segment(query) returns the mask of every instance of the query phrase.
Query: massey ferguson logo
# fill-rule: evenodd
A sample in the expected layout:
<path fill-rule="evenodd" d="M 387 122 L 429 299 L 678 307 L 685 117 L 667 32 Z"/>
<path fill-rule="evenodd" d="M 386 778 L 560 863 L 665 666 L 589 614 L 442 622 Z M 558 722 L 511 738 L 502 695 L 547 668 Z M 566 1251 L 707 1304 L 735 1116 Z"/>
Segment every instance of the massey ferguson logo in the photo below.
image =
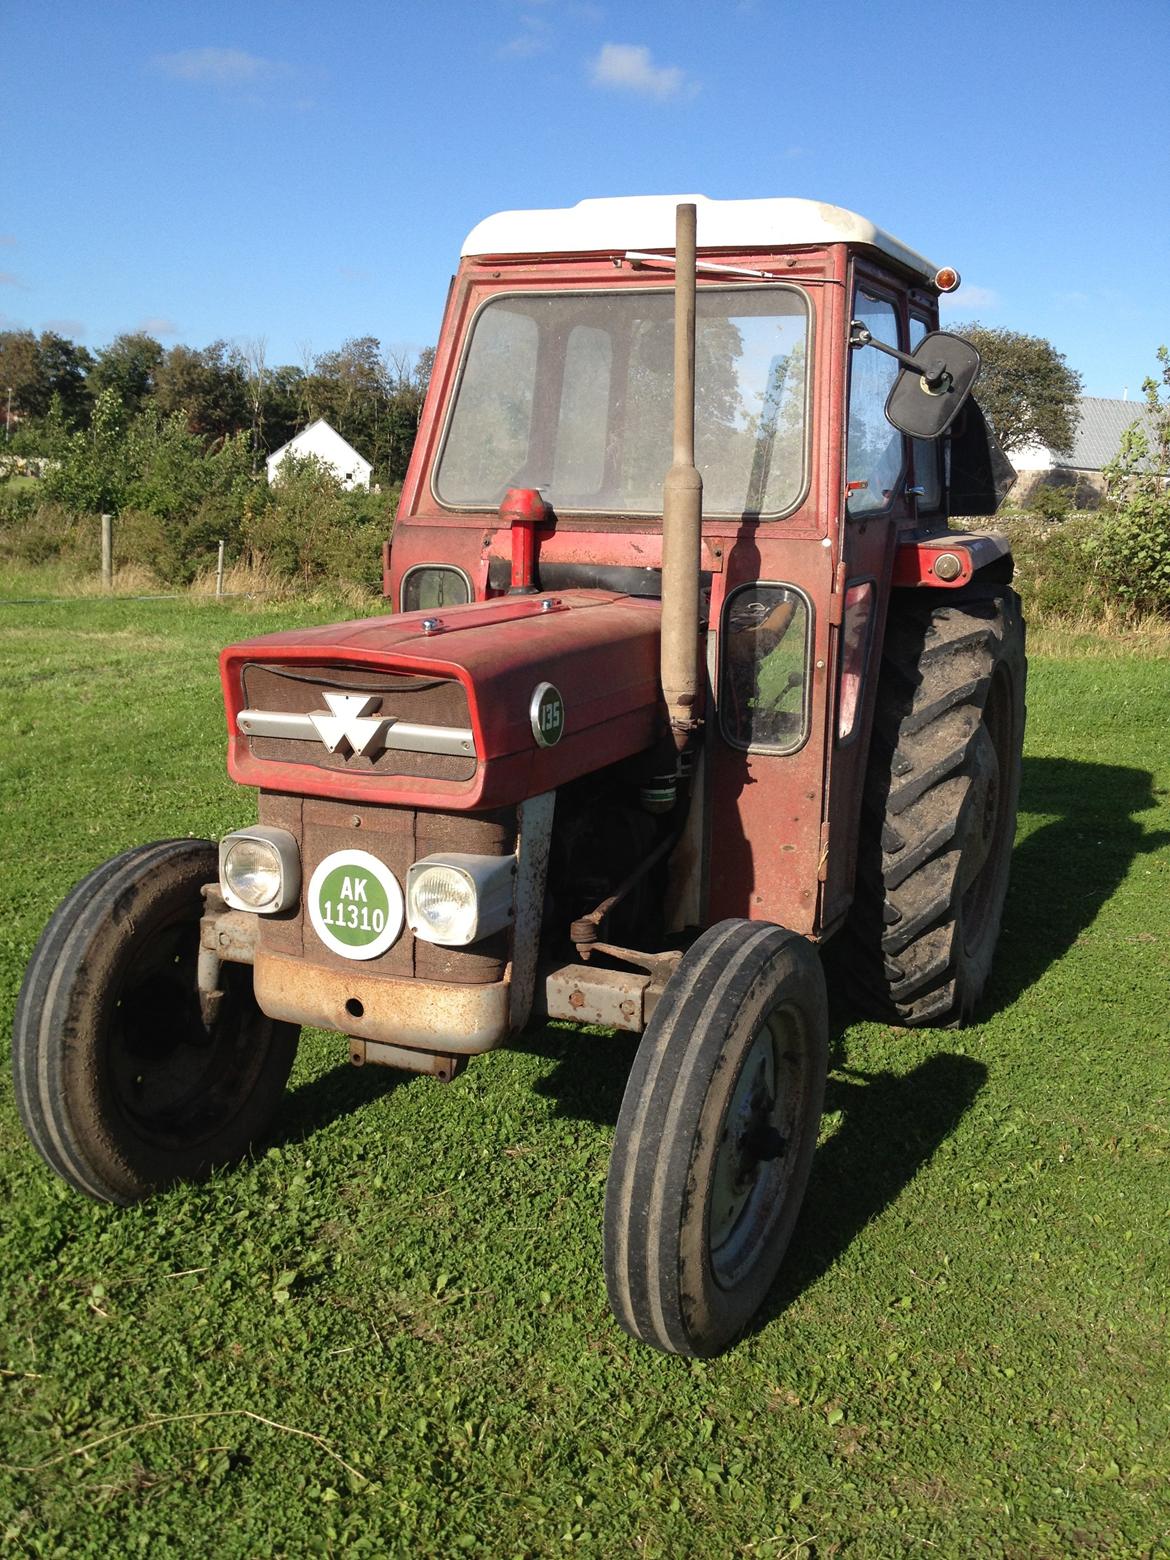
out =
<path fill-rule="evenodd" d="M 332 692 L 320 691 L 328 708 L 302 712 L 245 707 L 236 716 L 237 729 L 245 738 L 291 740 L 323 745 L 330 755 L 364 757 L 376 761 L 385 749 L 448 756 L 475 757 L 475 743 L 471 728 L 433 725 L 408 721 L 395 714 L 371 714 L 380 704 L 381 694 Z"/>
<path fill-rule="evenodd" d="M 324 692 L 324 699 L 330 711 L 310 711 L 308 717 L 330 754 L 337 752 L 344 744 L 356 755 L 376 752 L 383 744 L 386 730 L 390 722 L 384 717 L 370 718 L 369 711 L 378 705 L 380 699 L 375 695 L 351 694 Z"/>

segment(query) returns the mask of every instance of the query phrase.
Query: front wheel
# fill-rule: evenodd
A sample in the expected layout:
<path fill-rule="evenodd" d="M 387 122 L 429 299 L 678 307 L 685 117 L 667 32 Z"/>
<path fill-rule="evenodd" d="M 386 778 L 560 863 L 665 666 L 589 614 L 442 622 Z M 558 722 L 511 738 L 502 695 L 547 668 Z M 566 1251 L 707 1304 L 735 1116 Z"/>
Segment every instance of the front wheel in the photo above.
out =
<path fill-rule="evenodd" d="M 807 1185 L 822 1109 L 828 1057 L 825 983 L 818 956 L 805 938 L 775 925 L 728 919 L 710 929 L 683 955 L 643 1036 L 619 1114 L 606 1192 L 605 1255 L 609 1302 L 618 1321 L 632 1336 L 667 1352 L 696 1356 L 717 1355 L 734 1340 L 762 1304 L 783 1260 Z"/>
<path fill-rule="evenodd" d="M 202 885 L 217 879 L 217 848 L 206 840 L 173 840 L 137 848 L 99 868 L 70 892 L 47 924 L 26 972 L 14 1019 L 13 1066 L 16 1100 L 24 1128 L 43 1159 L 73 1186 L 100 1201 L 126 1205 L 178 1180 L 196 1179 L 244 1154 L 272 1122 L 295 1055 L 298 1030 L 263 1016 L 254 1000 L 250 967 L 225 964 L 221 972 L 222 1001 L 210 1026 L 201 1015 L 197 979 Z"/>

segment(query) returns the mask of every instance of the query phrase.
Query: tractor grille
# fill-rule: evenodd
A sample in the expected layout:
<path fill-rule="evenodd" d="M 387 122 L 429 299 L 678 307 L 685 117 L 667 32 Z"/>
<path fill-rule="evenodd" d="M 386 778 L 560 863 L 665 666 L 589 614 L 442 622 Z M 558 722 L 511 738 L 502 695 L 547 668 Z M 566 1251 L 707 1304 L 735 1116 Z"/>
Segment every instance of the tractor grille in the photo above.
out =
<path fill-rule="evenodd" d="M 401 675 L 368 668 L 249 663 L 242 672 L 244 707 L 238 719 L 254 759 L 302 764 L 343 773 L 459 781 L 472 779 L 477 767 L 464 688 L 454 680 L 415 675 Z M 348 696 L 348 710 L 361 713 L 340 723 L 349 728 L 332 753 L 311 715 L 333 716 L 327 695 Z M 356 750 L 371 731 L 365 752 Z"/>
<path fill-rule="evenodd" d="M 300 843 L 303 882 L 308 883 L 319 862 L 335 851 L 356 848 L 370 852 L 387 866 L 404 889 L 409 865 L 427 855 L 454 851 L 488 855 L 509 855 L 517 848 L 517 809 L 505 808 L 475 815 L 420 812 L 383 805 L 361 805 L 260 791 L 259 820 L 263 824 L 289 830 Z M 474 984 L 503 980 L 513 931 L 508 927 L 468 947 L 450 948 L 415 939 L 406 928 L 391 949 L 361 965 L 364 974 Z M 261 949 L 305 961 L 306 965 L 353 971 L 355 964 L 327 948 L 317 935 L 301 901 L 285 913 L 258 917 Z"/>

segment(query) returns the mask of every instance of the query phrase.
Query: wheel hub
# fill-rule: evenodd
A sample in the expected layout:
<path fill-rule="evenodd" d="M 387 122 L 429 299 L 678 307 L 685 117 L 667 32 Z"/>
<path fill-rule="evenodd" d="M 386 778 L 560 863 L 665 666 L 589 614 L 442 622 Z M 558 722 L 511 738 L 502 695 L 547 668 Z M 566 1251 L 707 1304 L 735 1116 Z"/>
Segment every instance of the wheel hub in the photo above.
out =
<path fill-rule="evenodd" d="M 783 1179 L 787 1140 L 782 1128 L 788 1103 L 783 1085 L 783 1063 L 780 1047 L 785 1031 L 782 1016 L 773 1013 L 760 1028 L 741 1069 L 721 1127 L 710 1200 L 708 1241 L 713 1267 L 721 1282 L 733 1283 L 737 1272 L 750 1261 L 775 1208 L 777 1187 Z"/>

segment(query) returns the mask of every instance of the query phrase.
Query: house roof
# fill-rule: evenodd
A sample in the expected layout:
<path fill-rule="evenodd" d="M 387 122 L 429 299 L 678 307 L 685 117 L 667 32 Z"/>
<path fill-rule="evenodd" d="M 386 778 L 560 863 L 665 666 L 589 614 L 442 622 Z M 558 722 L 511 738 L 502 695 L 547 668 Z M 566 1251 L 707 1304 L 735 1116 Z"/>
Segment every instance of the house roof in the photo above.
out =
<path fill-rule="evenodd" d="M 469 234 L 462 248 L 463 256 L 611 252 L 648 249 L 673 251 L 675 243 L 675 214 L 678 203 L 693 203 L 697 209 L 697 247 L 709 250 L 771 249 L 832 243 L 871 245 L 930 281 L 938 267 L 868 220 L 844 208 L 811 200 L 792 198 L 719 200 L 700 195 L 656 195 L 582 200 L 572 207 L 501 212 L 483 219 Z"/>
<path fill-rule="evenodd" d="M 1080 419 L 1070 452 L 1053 452 L 1055 466 L 1085 471 L 1099 471 L 1118 454 L 1123 433 L 1135 422 L 1147 423 L 1151 415 L 1143 401 L 1093 397 L 1080 397 Z"/>
<path fill-rule="evenodd" d="M 320 427 L 326 430 L 339 445 L 357 460 L 368 466 L 370 462 L 363 456 L 324 418 L 318 418 L 301 430 L 290 440 L 266 457 L 266 464 L 271 465 L 301 441 L 311 430 Z"/>

